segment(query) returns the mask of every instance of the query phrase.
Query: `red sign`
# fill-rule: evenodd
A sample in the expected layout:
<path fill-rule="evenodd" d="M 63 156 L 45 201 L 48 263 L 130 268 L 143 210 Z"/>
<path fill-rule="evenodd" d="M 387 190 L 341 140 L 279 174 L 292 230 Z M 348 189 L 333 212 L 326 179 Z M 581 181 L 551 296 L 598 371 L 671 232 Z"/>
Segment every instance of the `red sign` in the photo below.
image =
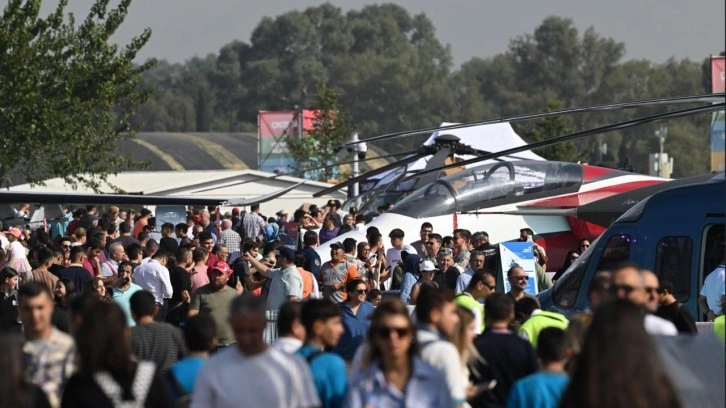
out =
<path fill-rule="evenodd" d="M 720 93 L 724 92 L 726 88 L 725 83 L 726 61 L 726 57 L 722 56 L 712 56 L 711 59 L 712 88 L 712 93 Z"/>
<path fill-rule="evenodd" d="M 285 140 L 288 136 L 301 137 L 303 133 L 313 128 L 314 111 L 304 110 L 300 111 L 259 111 L 258 116 L 258 170 L 288 174 L 295 166 L 294 160 L 289 155 Z M 302 132 L 300 128 L 302 124 Z"/>

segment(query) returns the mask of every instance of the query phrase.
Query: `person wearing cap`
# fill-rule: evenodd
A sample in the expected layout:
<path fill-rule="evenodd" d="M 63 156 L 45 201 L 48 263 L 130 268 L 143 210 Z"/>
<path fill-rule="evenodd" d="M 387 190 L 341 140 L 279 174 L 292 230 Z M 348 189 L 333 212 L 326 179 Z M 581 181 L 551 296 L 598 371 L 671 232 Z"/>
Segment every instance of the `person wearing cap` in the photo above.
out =
<path fill-rule="evenodd" d="M 405 246 L 403 242 L 405 234 L 403 230 L 395 227 L 389 234 L 390 241 L 392 247 L 387 250 L 385 255 L 386 261 L 386 269 L 390 271 L 392 276 L 395 268 L 399 267 L 401 263 L 401 253 L 404 249 Z M 403 276 L 399 276 L 398 280 L 394 279 L 389 279 L 381 280 L 381 290 L 391 290 L 398 289 L 400 285 Z M 409 253 L 415 253 L 415 249 L 411 248 Z"/>
<path fill-rule="evenodd" d="M 295 262 L 296 255 L 292 249 L 282 246 L 275 250 L 275 257 L 280 268 L 271 268 L 257 260 L 249 251 L 244 254 L 244 258 L 258 272 L 270 279 L 270 284 L 267 297 L 267 306 L 268 310 L 278 310 L 281 305 L 287 301 L 296 301 L 302 299 L 302 291 L 303 283 Z"/>
<path fill-rule="evenodd" d="M 347 282 L 359 278 L 359 274 L 356 265 L 348 262 L 345 259 L 344 245 L 338 241 L 330 245 L 331 260 L 323 264 L 321 268 L 321 274 L 323 278 L 323 296 L 334 301 L 336 304 L 346 300 L 347 296 L 344 290 Z"/>
<path fill-rule="evenodd" d="M 427 284 L 434 285 L 437 287 L 439 287 L 438 283 L 434 281 L 434 277 L 438 270 L 435 265 L 432 261 L 422 261 L 420 268 L 420 277 L 419 281 L 415 283 L 411 290 L 409 298 L 410 300 L 409 304 L 415 305 L 420 289 L 423 284 Z"/>
<path fill-rule="evenodd" d="M 8 256 L 8 262 L 6 266 L 9 266 L 19 273 L 21 277 L 21 281 L 26 278 L 26 276 L 30 274 L 32 270 L 31 266 L 28 261 L 27 256 L 28 251 L 25 246 L 21 243 L 23 235 L 22 231 L 14 226 L 7 231 L 6 235 L 10 243 L 7 256 Z"/>
<path fill-rule="evenodd" d="M 230 307 L 235 298 L 243 293 L 243 289 L 242 285 L 238 283 L 237 288 L 233 289 L 227 285 L 232 269 L 224 261 L 219 261 L 209 270 L 209 284 L 202 286 L 194 292 L 187 316 L 192 317 L 198 314 L 209 314 L 213 319 L 217 327 L 218 343 L 218 349 L 226 347 L 235 343 L 235 337 L 228 320 Z"/>

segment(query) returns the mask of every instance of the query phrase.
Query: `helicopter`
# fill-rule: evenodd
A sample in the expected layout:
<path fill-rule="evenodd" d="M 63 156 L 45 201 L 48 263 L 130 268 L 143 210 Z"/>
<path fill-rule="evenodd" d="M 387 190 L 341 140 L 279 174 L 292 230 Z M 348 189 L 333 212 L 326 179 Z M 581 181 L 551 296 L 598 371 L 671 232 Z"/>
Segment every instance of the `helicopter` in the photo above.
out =
<path fill-rule="evenodd" d="M 401 176 L 396 182 L 403 183 L 434 174 L 435 180 L 419 188 L 367 225 L 377 227 L 384 237 L 394 228 L 401 228 L 406 235 L 405 242 L 416 240 L 422 221 L 432 222 L 435 231 L 445 235 L 457 228 L 488 232 L 491 242 L 506 241 L 518 236 L 521 228 L 531 228 L 535 233 L 535 242 L 545 247 L 553 259 L 562 259 L 567 251 L 575 246 L 580 239 L 592 239 L 600 235 L 608 225 L 598 225 L 567 214 L 535 214 L 531 209 L 567 210 L 572 211 L 581 206 L 624 192 L 666 182 L 669 180 L 602 167 L 568 163 L 530 161 L 510 162 L 505 161 L 470 168 L 439 179 L 443 171 L 455 168 L 459 169 L 504 156 L 517 154 L 537 148 L 606 132 L 624 129 L 646 123 L 723 109 L 722 94 L 683 98 L 668 98 L 647 103 L 721 102 L 636 119 L 604 126 L 479 156 Z M 352 231 L 336 238 L 341 241 L 349 237 L 358 241 L 366 239 L 363 231 Z M 322 244 L 317 251 L 323 261 L 329 259 L 329 244 Z M 346 186 L 363 179 L 363 175 L 341 184 Z M 634 107 L 636 102 L 616 105 Z M 335 186 L 317 194 L 330 192 Z M 405 164 L 415 161 L 409 158 Z"/>
<path fill-rule="evenodd" d="M 726 219 L 724 213 L 725 173 L 721 172 L 701 182 L 675 186 L 656 193 L 634 205 L 615 221 L 564 273 L 552 288 L 537 294 L 543 309 L 556 310 L 566 315 L 585 310 L 589 305 L 586 292 L 592 278 L 597 271 L 606 270 L 624 261 L 631 261 L 644 268 L 651 270 L 662 279 L 666 278 L 672 282 L 676 299 L 684 304 L 695 317 L 701 316 L 697 300 L 704 279 L 723 259 L 726 236 L 724 230 Z"/>

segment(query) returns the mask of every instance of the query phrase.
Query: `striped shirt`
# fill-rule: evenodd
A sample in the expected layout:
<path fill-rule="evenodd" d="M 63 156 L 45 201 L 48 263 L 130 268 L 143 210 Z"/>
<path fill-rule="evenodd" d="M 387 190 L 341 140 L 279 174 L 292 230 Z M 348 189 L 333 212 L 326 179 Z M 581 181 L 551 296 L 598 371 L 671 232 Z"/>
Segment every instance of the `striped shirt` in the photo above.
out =
<path fill-rule="evenodd" d="M 141 360 L 152 361 L 159 367 L 161 372 L 165 372 L 184 355 L 184 344 L 182 338 L 181 331 L 170 324 L 162 322 L 152 322 L 154 323 L 142 324 L 131 328 L 131 339 L 132 349 L 135 355 Z"/>

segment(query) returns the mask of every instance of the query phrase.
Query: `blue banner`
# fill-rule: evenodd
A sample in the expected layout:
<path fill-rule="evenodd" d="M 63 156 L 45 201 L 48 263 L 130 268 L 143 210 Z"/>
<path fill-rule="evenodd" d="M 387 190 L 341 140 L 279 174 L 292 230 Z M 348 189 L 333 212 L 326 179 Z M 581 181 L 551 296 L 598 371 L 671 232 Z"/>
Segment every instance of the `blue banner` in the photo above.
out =
<path fill-rule="evenodd" d="M 510 282 L 507 278 L 507 271 L 512 267 L 517 265 L 523 268 L 528 276 L 527 285 L 524 292 L 535 296 L 538 292 L 535 265 L 535 259 L 533 249 L 533 244 L 530 242 L 501 242 L 499 245 L 500 260 L 503 278 L 505 293 L 509 292 L 511 288 Z"/>

